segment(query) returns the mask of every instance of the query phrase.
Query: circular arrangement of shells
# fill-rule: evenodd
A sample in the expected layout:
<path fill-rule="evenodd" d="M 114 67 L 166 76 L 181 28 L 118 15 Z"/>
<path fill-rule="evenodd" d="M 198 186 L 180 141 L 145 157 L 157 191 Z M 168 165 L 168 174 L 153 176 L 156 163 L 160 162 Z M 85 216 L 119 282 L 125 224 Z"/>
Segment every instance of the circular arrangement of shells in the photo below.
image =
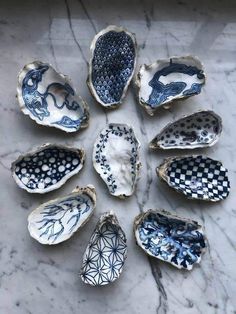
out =
<path fill-rule="evenodd" d="M 18 76 L 17 97 L 21 110 L 38 124 L 58 128 L 66 132 L 74 132 L 88 126 L 89 118 L 89 108 L 85 101 L 79 96 L 68 77 L 56 71 L 50 64 L 38 60 L 24 66 Z M 137 47 L 135 35 L 120 27 L 110 26 L 97 34 L 91 43 L 91 57 L 89 65 L 87 84 L 95 100 L 105 108 L 117 108 L 123 100 L 134 74 L 137 60 Z M 134 233 L 137 244 L 149 255 L 169 263 L 178 268 L 191 269 L 195 263 L 199 263 L 207 245 L 203 228 L 198 222 L 176 216 L 164 210 L 151 209 L 134 218 Z M 149 115 L 153 115 L 161 107 L 168 108 L 177 99 L 183 99 L 200 93 L 206 78 L 202 63 L 194 56 L 182 56 L 159 60 L 150 65 L 142 65 L 136 77 L 137 97 L 139 103 Z M 110 194 L 116 197 L 124 198 L 133 194 L 140 173 L 141 165 L 139 158 L 140 144 L 132 127 L 126 124 L 112 123 L 104 127 L 99 134 L 94 144 L 93 155 L 94 168 L 106 185 Z M 59 188 L 72 176 L 78 173 L 84 165 L 85 153 L 83 149 L 48 143 L 20 156 L 12 164 L 12 175 L 18 186 L 30 193 L 46 193 Z M 89 220 L 96 207 L 96 190 L 91 184 L 85 187 L 78 187 L 69 194 L 42 204 L 28 216 L 28 229 L 31 236 L 41 244 L 54 245 L 67 240 Z M 216 202 L 224 199 L 229 195 L 230 187 L 226 169 L 221 162 L 202 155 L 166 158 L 157 169 L 157 175 L 170 187 L 188 198 Z M 106 212 L 101 216 L 89 241 L 82 260 L 80 275 L 83 282 L 95 286 L 108 284 L 116 280 L 122 272 L 127 254 L 126 236 L 113 212 Z M 210 147 L 218 141 L 222 131 L 222 120 L 213 110 L 203 110 L 181 118 L 169 124 L 152 139 L 149 145 L 151 149 L 193 149 Z"/>

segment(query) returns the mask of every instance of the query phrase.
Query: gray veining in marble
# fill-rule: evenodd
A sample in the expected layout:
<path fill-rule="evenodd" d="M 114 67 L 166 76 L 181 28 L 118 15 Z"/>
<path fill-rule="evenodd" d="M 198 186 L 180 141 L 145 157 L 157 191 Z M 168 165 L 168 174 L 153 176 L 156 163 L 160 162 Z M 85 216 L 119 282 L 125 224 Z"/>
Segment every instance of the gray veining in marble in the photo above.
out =
<path fill-rule="evenodd" d="M 236 179 L 236 143 L 235 139 L 236 103 L 236 1 L 194 1 L 178 0 L 144 1 L 104 0 L 26 1 L 2 0 L 0 6 L 0 175 L 1 196 L 0 217 L 0 314 L 70 314 L 74 313 L 89 314 L 94 312 L 98 314 L 113 313 L 136 314 L 173 313 L 190 314 L 205 313 L 209 314 L 236 313 L 236 243 L 235 239 L 236 203 L 235 193 Z M 125 102 L 118 110 L 106 112 L 92 98 L 86 85 L 87 69 L 90 43 L 96 32 L 110 24 L 122 25 L 136 34 L 139 45 L 139 55 L 138 64 L 147 63 L 173 55 L 197 54 L 206 66 L 207 82 L 202 94 L 177 104 L 168 111 L 162 111 L 150 118 L 136 102 L 133 88 L 129 89 Z M 222 116 L 224 125 L 222 137 L 214 147 L 201 151 L 216 159 L 222 160 L 228 169 L 232 188 L 231 195 L 223 202 L 212 204 L 188 200 L 170 189 L 157 179 L 154 169 L 166 156 L 174 156 L 174 152 L 148 152 L 148 143 L 165 124 L 185 114 L 189 114 L 199 109 L 213 109 Z M 21 113 L 15 98 L 17 73 L 23 65 L 37 58 L 52 63 L 55 68 L 70 76 L 80 94 L 90 105 L 91 119 L 89 128 L 79 133 L 69 135 L 59 131 L 40 126 Z M 162 208 L 199 221 L 204 225 L 209 242 L 209 247 L 200 265 L 190 272 L 180 271 L 162 262 L 149 258 L 136 246 L 132 232 L 133 218 L 141 211 L 151 208 Z M 108 121 L 132 124 L 142 145 L 142 174 L 135 195 L 126 200 L 118 200 L 109 195 L 106 187 L 92 167 L 92 146 L 98 132 Z M 59 190 L 43 196 L 30 195 L 18 188 L 11 177 L 10 164 L 20 153 L 48 141 L 84 147 L 87 154 L 86 164 L 82 172 L 70 180 Z M 54 247 L 45 247 L 30 238 L 27 229 L 27 216 L 37 206 L 43 202 L 69 192 L 78 184 L 82 186 L 93 183 L 98 191 L 98 200 L 96 212 L 90 222 L 69 241 Z M 78 275 L 84 250 L 100 214 L 112 208 L 115 212 L 128 238 L 128 257 L 121 277 L 112 285 L 100 288 L 94 288 L 83 284 Z"/>

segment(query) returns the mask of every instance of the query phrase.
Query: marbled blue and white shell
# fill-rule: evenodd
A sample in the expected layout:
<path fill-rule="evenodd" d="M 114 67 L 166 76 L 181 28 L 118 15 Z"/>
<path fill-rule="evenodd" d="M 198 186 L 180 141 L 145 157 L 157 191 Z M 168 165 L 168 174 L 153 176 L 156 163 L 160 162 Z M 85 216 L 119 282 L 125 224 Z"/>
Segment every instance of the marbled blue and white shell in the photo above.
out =
<path fill-rule="evenodd" d="M 116 26 L 108 26 L 107 28 L 99 32 L 92 41 L 91 48 L 91 53 L 92 55 L 89 66 L 89 73 L 87 83 L 92 94 L 98 103 L 107 108 L 115 108 L 121 104 L 134 73 L 136 64 L 136 41 L 135 36 L 124 29 Z"/>
<path fill-rule="evenodd" d="M 107 212 L 102 215 L 98 223 L 86 249 L 83 258 L 80 276 L 84 283 L 94 286 L 106 285 L 118 279 L 122 271 L 127 254 L 127 250 L 126 237 L 124 232 L 120 226 L 116 216 L 111 212 Z"/>
<path fill-rule="evenodd" d="M 150 148 L 157 149 L 189 149 L 209 147 L 214 145 L 218 141 L 222 131 L 222 120 L 217 114 L 212 111 L 208 110 L 204 110 L 195 113 L 184 117 L 176 121 L 169 124 L 157 135 L 155 137 L 150 143 Z"/>
<path fill-rule="evenodd" d="M 166 182 L 170 187 L 183 194 L 190 199 L 196 199 L 216 202 L 224 199 L 228 196 L 230 189 L 230 183 L 227 174 L 228 170 L 222 166 L 222 162 L 200 155 L 196 156 L 174 157 L 165 159 L 163 163 L 157 168 L 157 175 Z"/>
<path fill-rule="evenodd" d="M 69 78 L 60 73 L 57 72 L 50 64 L 39 61 L 35 61 L 24 66 L 18 76 L 17 96 L 20 107 L 24 114 L 29 115 L 31 119 L 42 125 L 58 128 L 67 132 L 74 132 L 80 129 L 88 126 L 89 114 L 87 105 L 75 91 Z"/>
<path fill-rule="evenodd" d="M 138 177 L 141 165 L 139 158 L 139 154 L 140 144 L 136 137 L 132 128 L 125 124 L 118 124 L 112 123 L 102 130 L 95 142 L 93 153 L 93 163 L 94 167 L 108 187 L 110 194 L 122 198 L 133 194 Z"/>
<path fill-rule="evenodd" d="M 159 60 L 150 65 L 142 65 L 137 76 L 136 83 L 138 90 L 138 95 L 139 103 L 144 107 L 148 114 L 153 115 L 158 108 L 162 106 L 168 108 L 167 104 L 175 100 L 192 96 L 200 93 L 203 85 L 205 84 L 205 74 L 201 62 L 196 57 L 188 56 L 183 57 L 173 57 L 169 59 L 165 59 Z"/>
<path fill-rule="evenodd" d="M 86 186 L 88 187 L 82 188 L 77 187 L 71 194 L 65 196 L 45 203 L 41 205 L 33 211 L 31 213 L 28 217 L 28 229 L 31 236 L 42 244 L 54 245 L 67 240 L 80 228 L 89 220 L 94 211 L 96 204 L 96 192 L 94 187 L 90 185 Z"/>
<path fill-rule="evenodd" d="M 59 188 L 71 177 L 80 171 L 84 165 L 85 153 L 83 149 L 72 148 L 62 145 L 48 143 L 41 146 L 34 150 L 19 156 L 12 164 L 12 174 L 18 186 L 30 193 L 46 193 Z"/>
<path fill-rule="evenodd" d="M 202 253 L 205 252 L 206 241 L 202 226 L 201 226 L 195 221 L 179 217 L 163 210 L 150 210 L 137 216 L 134 222 L 134 231 L 137 245 L 139 246 L 149 255 L 171 264 L 179 269 L 183 268 L 189 270 L 193 269 L 193 264 L 200 263 Z"/>

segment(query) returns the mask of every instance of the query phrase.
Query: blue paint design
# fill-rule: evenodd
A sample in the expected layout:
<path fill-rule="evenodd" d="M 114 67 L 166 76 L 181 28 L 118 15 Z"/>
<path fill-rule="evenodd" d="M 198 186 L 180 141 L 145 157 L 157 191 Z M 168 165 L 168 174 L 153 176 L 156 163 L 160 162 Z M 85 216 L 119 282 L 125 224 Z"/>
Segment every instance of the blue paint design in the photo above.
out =
<path fill-rule="evenodd" d="M 75 101 L 69 101 L 69 96 L 75 96 L 75 93 L 72 87 L 67 83 L 63 84 L 56 82 L 54 82 L 48 85 L 44 93 L 39 92 L 38 88 L 39 83 L 42 81 L 44 73 L 49 69 L 49 65 L 43 64 L 36 68 L 29 71 L 23 80 L 22 85 L 22 96 L 26 107 L 35 117 L 41 121 L 43 121 L 45 117 L 49 117 L 50 113 L 48 110 L 48 102 L 49 98 L 51 98 L 55 107 L 60 110 L 65 107 L 69 110 L 75 111 L 79 110 L 82 118 L 74 120 L 66 116 L 59 121 L 54 122 L 51 124 L 57 124 L 69 128 L 74 128 L 78 129 L 80 126 L 82 121 L 86 120 L 88 118 L 86 113 L 79 103 Z M 60 94 L 64 96 L 64 100 L 60 103 L 58 103 L 57 98 L 58 90 Z"/>
<path fill-rule="evenodd" d="M 50 115 L 50 114 L 47 108 L 48 106 L 44 94 L 42 94 L 37 90 L 39 82 L 41 82 L 43 74 L 47 71 L 49 67 L 47 66 L 40 66 L 36 69 L 30 70 L 26 75 L 22 83 L 22 96 L 24 100 L 25 104 L 25 105 L 32 114 L 40 120 L 43 120 L 45 116 L 46 117 Z"/>
<path fill-rule="evenodd" d="M 131 37 L 123 31 L 121 32 L 109 31 L 97 39 L 92 62 L 92 83 L 99 98 L 104 104 L 119 103 L 126 85 L 133 73 L 135 60 L 135 46 Z"/>
<path fill-rule="evenodd" d="M 202 84 L 194 83 L 192 84 L 190 89 L 184 91 L 183 94 L 187 96 L 191 96 L 196 94 L 200 94 L 201 90 Z"/>
<path fill-rule="evenodd" d="M 54 124 L 60 125 L 67 128 L 76 128 L 84 121 L 88 119 L 86 118 L 88 117 L 84 116 L 82 118 L 75 120 L 72 119 L 67 116 L 63 116 L 61 119 L 61 120 L 51 123 Z"/>
<path fill-rule="evenodd" d="M 188 265 L 192 265 L 198 261 L 203 249 L 206 246 L 204 236 L 199 230 L 199 226 L 196 221 L 187 222 L 170 215 L 158 212 L 149 212 L 143 219 L 138 227 L 139 237 L 142 243 L 143 248 L 152 255 L 163 260 L 173 264 L 180 268 L 192 268 Z"/>
<path fill-rule="evenodd" d="M 153 89 L 151 94 L 149 97 L 148 103 L 151 107 L 155 107 L 158 105 L 159 105 L 168 99 L 168 97 L 173 96 L 175 96 L 179 94 L 184 90 L 187 85 L 186 83 L 182 82 L 172 82 L 168 84 L 165 85 L 161 82 L 155 82 L 155 83 L 152 81 L 148 84 L 153 87 Z"/>
<path fill-rule="evenodd" d="M 84 255 L 83 260 L 81 271 L 81 277 L 84 282 L 94 286 L 99 285 L 105 285 L 110 283 L 117 279 L 122 271 L 127 252 L 126 237 L 123 231 L 119 225 L 117 220 L 114 215 L 109 215 L 101 219 L 97 225 L 95 230 L 90 240 Z M 114 218 L 116 222 L 114 224 Z"/>
<path fill-rule="evenodd" d="M 174 63 L 170 58 L 170 65 L 156 72 L 149 84 L 152 88 L 152 91 L 149 97 L 147 104 L 154 108 L 160 105 L 164 102 L 171 96 L 176 96 L 182 93 L 186 96 L 191 96 L 195 94 L 199 94 L 201 92 L 201 88 L 203 84 L 197 83 L 193 83 L 190 89 L 184 91 L 187 85 L 185 82 L 172 82 L 166 85 L 159 81 L 161 76 L 166 76 L 172 73 L 181 73 L 186 74 L 190 76 L 196 75 L 198 79 L 204 79 L 204 74 L 202 70 L 200 70 L 194 66 L 189 66 L 184 64 Z"/>
<path fill-rule="evenodd" d="M 40 230 L 40 237 L 47 237 L 47 240 L 52 243 L 56 242 L 65 231 L 65 225 L 70 225 L 69 234 L 71 234 L 77 230 L 77 227 L 82 218 L 85 213 L 93 209 L 93 206 L 90 198 L 86 195 L 78 195 L 80 196 L 70 197 L 55 203 L 45 206 L 40 214 L 43 218 L 37 222 L 38 226 L 38 230 Z"/>
<path fill-rule="evenodd" d="M 124 140 L 128 141 L 133 146 L 131 151 L 133 156 L 130 158 L 131 172 L 133 184 L 136 179 L 136 166 L 138 154 L 137 155 L 138 143 L 135 137 L 134 138 L 133 130 L 122 126 L 122 127 L 110 124 L 108 128 L 105 132 L 100 134 L 100 138 L 96 145 L 95 158 L 96 163 L 99 163 L 104 175 L 106 175 L 108 187 L 111 193 L 115 193 L 117 186 L 116 180 L 112 174 L 112 170 L 106 158 L 106 156 L 103 152 L 108 141 L 109 137 L 111 134 L 115 135 L 119 137 L 124 137 Z"/>

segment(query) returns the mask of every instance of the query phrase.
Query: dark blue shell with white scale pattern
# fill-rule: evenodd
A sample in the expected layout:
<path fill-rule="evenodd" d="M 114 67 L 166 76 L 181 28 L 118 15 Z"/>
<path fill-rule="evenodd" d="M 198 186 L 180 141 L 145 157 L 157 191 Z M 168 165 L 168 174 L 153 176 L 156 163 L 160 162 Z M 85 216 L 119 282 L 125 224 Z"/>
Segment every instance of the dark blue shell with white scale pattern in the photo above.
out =
<path fill-rule="evenodd" d="M 117 31 L 116 28 L 110 30 L 100 35 L 96 41 L 91 64 L 91 83 L 98 98 L 100 103 L 108 108 L 112 104 L 120 104 L 125 89 L 133 75 L 136 55 L 134 39 L 126 31 Z"/>

